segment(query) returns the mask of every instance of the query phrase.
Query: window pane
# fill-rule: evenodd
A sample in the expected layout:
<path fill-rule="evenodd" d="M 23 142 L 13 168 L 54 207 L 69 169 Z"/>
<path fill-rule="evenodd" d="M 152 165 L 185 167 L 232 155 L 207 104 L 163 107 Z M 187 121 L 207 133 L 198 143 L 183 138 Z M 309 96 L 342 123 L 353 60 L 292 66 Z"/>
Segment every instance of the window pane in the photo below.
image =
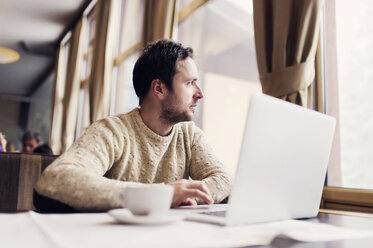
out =
<path fill-rule="evenodd" d="M 252 1 L 236 1 L 220 0 L 208 2 L 186 19 L 179 26 L 179 41 L 186 46 L 191 46 L 194 50 L 195 58 L 200 74 L 200 84 L 204 92 L 204 98 L 197 111 L 196 122 L 205 132 L 210 143 L 224 164 L 234 173 L 238 159 L 249 99 L 251 94 L 255 92 L 261 92 L 261 86 L 259 80 L 256 61 L 254 37 Z"/>
<path fill-rule="evenodd" d="M 96 23 L 95 12 L 95 6 L 90 12 L 87 17 L 87 26 L 85 36 L 86 36 L 85 41 L 83 53 L 84 54 L 81 73 L 81 80 L 87 80 L 89 76 L 91 71 L 93 52 L 93 48 L 95 36 L 95 27 Z M 90 123 L 89 116 L 89 85 L 87 84 L 80 89 L 79 98 L 77 118 L 77 123 L 76 128 L 75 139 L 79 138 L 87 127 L 88 127 Z"/>
<path fill-rule="evenodd" d="M 82 135 L 85 130 L 90 124 L 90 119 L 89 112 L 90 114 L 89 105 L 89 85 L 86 85 L 86 86 L 80 89 L 79 96 L 78 114 L 76 132 L 75 139 L 77 139 Z"/>
<path fill-rule="evenodd" d="M 61 77 L 61 82 L 66 82 L 67 70 L 69 56 L 70 44 L 70 40 L 63 45 L 64 46 L 63 53 L 63 59 L 62 64 L 63 62 L 63 66 L 61 66 L 62 71 L 59 73 Z M 65 89 L 65 83 L 61 83 L 59 86 L 58 92 L 60 92 L 59 99 L 61 102 L 62 103 L 64 95 Z"/>
<path fill-rule="evenodd" d="M 124 113 L 129 111 L 138 106 L 138 99 L 136 95 L 133 87 L 132 76 L 132 72 L 135 64 L 140 54 L 137 52 L 131 56 L 118 65 L 114 70 L 117 70 L 113 79 L 117 82 L 113 86 L 113 92 L 112 90 L 113 95 L 112 99 L 113 101 L 111 105 L 111 114 L 115 114 Z"/>
<path fill-rule="evenodd" d="M 130 1 L 126 0 L 122 0 L 121 13 L 120 29 L 119 48 L 119 54 L 124 52 L 136 44 L 141 41 L 142 35 L 143 20 L 144 10 L 144 1 L 142 0 Z"/>
<path fill-rule="evenodd" d="M 87 78 L 90 74 L 92 60 L 93 50 L 93 45 L 95 37 L 95 27 L 96 23 L 95 14 L 95 8 L 93 8 L 87 17 L 87 26 L 85 34 L 85 37 L 86 35 L 83 53 L 85 57 L 83 59 L 83 63 L 81 79 L 83 80 Z"/>
<path fill-rule="evenodd" d="M 133 88 L 132 81 L 132 71 L 136 61 L 139 56 L 139 52 L 135 52 L 128 57 L 113 69 L 112 86 L 110 112 L 111 115 L 127 112 L 138 105 L 138 100 Z M 127 52 L 141 41 L 142 37 L 144 10 L 144 1 L 142 0 L 136 1 L 122 0 L 121 5 L 120 29 L 120 33 L 117 48 L 117 57 Z"/>
<path fill-rule="evenodd" d="M 195 0 L 180 0 L 179 3 L 179 10 L 181 10 L 189 4 Z"/>
<path fill-rule="evenodd" d="M 345 0 L 335 1 L 336 9 L 336 28 L 338 71 L 339 105 L 341 152 L 341 185 L 332 185 L 354 188 L 366 188 L 373 189 L 373 120 L 372 116 L 373 110 L 373 99 L 372 95 L 373 89 L 373 78 L 372 63 L 373 51 L 371 48 L 373 40 L 373 28 L 369 23 L 373 22 L 373 15 L 372 17 L 373 6 L 370 1 L 366 0 L 349 1 Z"/>

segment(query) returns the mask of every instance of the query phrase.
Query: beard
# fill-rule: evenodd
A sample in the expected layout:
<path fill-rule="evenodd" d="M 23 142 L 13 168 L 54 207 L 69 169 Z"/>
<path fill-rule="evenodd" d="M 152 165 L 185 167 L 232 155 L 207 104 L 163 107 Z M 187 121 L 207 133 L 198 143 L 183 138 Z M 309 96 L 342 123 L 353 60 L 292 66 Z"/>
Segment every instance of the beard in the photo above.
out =
<path fill-rule="evenodd" d="M 168 124 L 172 124 L 172 125 L 176 124 L 180 122 L 187 121 L 191 121 L 192 119 L 190 115 L 189 115 L 187 111 L 180 111 L 180 112 L 170 108 L 166 109 L 164 109 L 162 110 L 161 119 Z"/>
<path fill-rule="evenodd" d="M 190 121 L 193 119 L 193 115 L 192 115 L 186 110 L 179 110 L 173 107 L 177 105 L 175 101 L 174 100 L 169 98 L 166 101 L 161 104 L 162 108 L 160 119 L 165 123 L 174 125 L 180 122 L 186 121 Z"/>

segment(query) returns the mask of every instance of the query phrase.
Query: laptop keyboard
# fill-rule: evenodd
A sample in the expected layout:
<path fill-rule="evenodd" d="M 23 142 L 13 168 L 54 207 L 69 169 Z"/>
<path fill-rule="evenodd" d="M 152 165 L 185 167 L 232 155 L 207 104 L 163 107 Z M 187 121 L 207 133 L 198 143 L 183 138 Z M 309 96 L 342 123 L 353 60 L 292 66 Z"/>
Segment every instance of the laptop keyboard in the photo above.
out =
<path fill-rule="evenodd" d="M 223 211 L 214 211 L 204 212 L 200 212 L 200 214 L 210 215 L 211 216 L 224 217 L 226 216 L 226 212 L 225 210 Z"/>

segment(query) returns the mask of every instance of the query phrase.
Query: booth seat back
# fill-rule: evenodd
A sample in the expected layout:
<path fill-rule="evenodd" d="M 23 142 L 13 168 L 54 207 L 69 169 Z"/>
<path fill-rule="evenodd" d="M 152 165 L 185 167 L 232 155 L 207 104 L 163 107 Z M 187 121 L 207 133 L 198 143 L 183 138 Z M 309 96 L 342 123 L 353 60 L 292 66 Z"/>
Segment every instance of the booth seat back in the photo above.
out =
<path fill-rule="evenodd" d="M 34 210 L 35 208 L 33 204 L 33 189 L 36 182 L 45 168 L 55 160 L 59 155 L 29 154 L 31 153 L 14 153 L 0 152 L 0 212 L 12 212 Z"/>

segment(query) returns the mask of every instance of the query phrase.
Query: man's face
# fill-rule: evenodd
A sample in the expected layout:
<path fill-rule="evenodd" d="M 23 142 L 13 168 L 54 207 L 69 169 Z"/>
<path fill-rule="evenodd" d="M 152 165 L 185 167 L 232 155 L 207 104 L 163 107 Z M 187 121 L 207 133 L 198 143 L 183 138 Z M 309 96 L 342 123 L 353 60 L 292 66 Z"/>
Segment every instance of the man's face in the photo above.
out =
<path fill-rule="evenodd" d="M 197 82 L 198 80 L 198 73 L 196 65 L 193 59 L 188 57 L 184 60 L 178 61 L 177 64 L 177 72 L 174 76 L 172 86 L 173 86 L 172 91 L 168 90 L 165 99 L 161 102 L 162 106 L 162 111 L 161 118 L 165 121 L 170 124 L 175 124 L 179 122 L 185 121 L 189 121 L 193 120 L 196 107 L 199 99 L 203 98 L 203 94 Z"/>
<path fill-rule="evenodd" d="M 36 142 L 36 139 L 25 139 L 27 140 L 23 140 L 22 145 L 22 152 L 26 152 L 30 153 L 34 151 L 33 150 L 38 146 L 37 140 Z"/>

